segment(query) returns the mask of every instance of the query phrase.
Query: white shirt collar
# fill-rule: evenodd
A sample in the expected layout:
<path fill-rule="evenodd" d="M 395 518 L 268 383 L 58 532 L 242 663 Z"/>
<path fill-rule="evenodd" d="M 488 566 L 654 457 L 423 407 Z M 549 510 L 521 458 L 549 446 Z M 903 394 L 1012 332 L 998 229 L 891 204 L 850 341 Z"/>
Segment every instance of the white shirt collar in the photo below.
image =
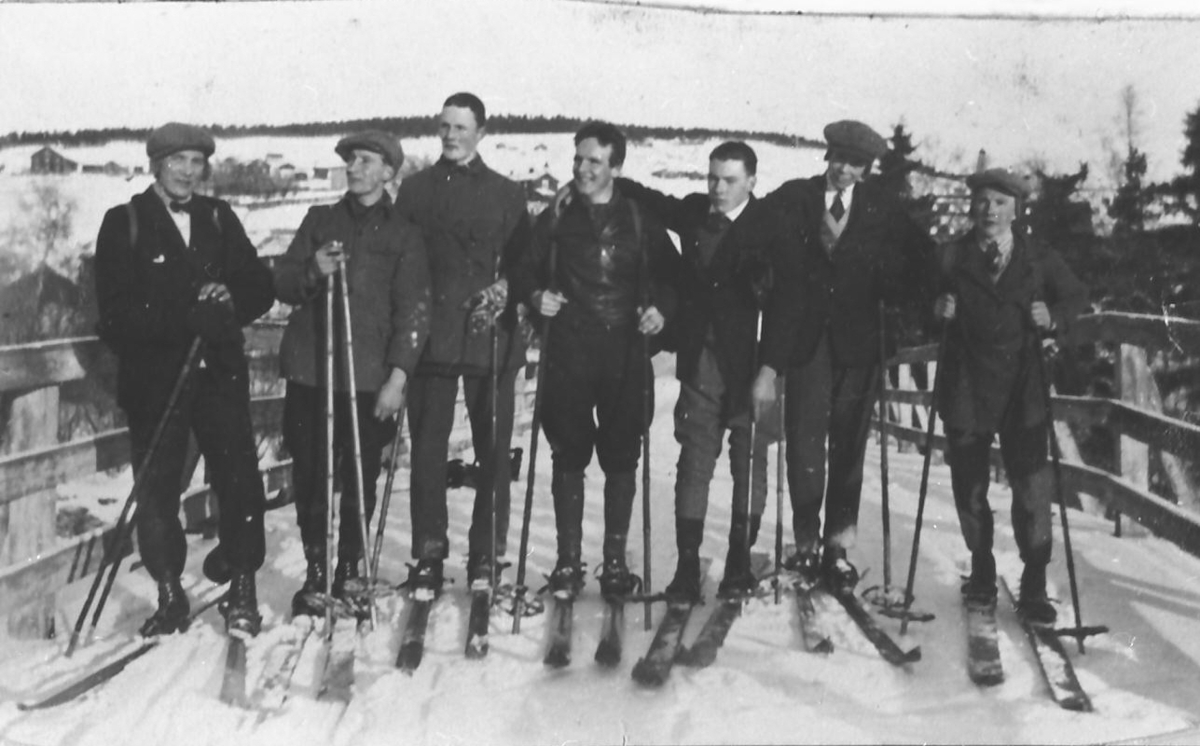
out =
<path fill-rule="evenodd" d="M 826 211 L 831 207 L 838 193 L 839 192 L 826 181 L 826 185 L 824 195 L 824 200 Z M 847 212 L 849 212 L 853 198 L 853 194 L 856 183 L 852 183 L 851 185 L 842 190 L 842 203 Z"/>
<path fill-rule="evenodd" d="M 748 205 L 750 200 L 748 198 L 737 206 L 723 213 L 731 222 L 735 222 Z"/>

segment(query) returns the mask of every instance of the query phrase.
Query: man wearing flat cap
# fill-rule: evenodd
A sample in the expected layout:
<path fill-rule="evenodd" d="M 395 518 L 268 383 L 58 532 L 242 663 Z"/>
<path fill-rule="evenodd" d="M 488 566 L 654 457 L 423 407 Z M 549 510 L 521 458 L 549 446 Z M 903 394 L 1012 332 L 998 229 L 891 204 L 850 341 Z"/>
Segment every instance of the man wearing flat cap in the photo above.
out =
<path fill-rule="evenodd" d="M 1013 226 L 1030 191 L 1026 181 L 1008 170 L 992 169 L 970 176 L 972 229 L 967 235 L 937 248 L 934 268 L 938 291 L 933 315 L 949 325 L 943 354 L 943 383 L 937 407 L 947 435 L 953 494 L 964 538 L 972 556 L 971 575 L 961 589 L 967 602 L 994 604 L 996 595 L 996 567 L 993 555 L 993 517 L 988 501 L 990 447 L 997 434 L 1012 494 L 1012 526 L 1024 568 L 1020 582 L 1018 610 L 1034 622 L 1053 623 L 1056 614 L 1046 595 L 1046 569 L 1052 550 L 1051 516 L 1052 476 L 1047 457 L 1046 365 L 1039 360 L 1045 340 L 1064 335 L 1075 317 L 1087 304 L 1087 290 L 1056 253 Z"/>
<path fill-rule="evenodd" d="M 360 526 L 347 370 L 344 362 L 348 336 L 351 340 L 362 465 L 363 499 L 368 521 L 374 508 L 384 446 L 398 435 L 396 417 L 405 403 L 406 387 L 429 331 L 431 299 L 427 258 L 421 234 L 394 205 L 384 186 L 394 178 L 405 158 L 398 138 L 374 129 L 342 138 L 334 149 L 346 163 L 348 192 L 338 203 L 310 208 L 286 253 L 275 268 L 275 289 L 280 300 L 293 306 L 280 348 L 281 370 L 286 382 L 283 437 L 293 460 L 293 491 L 307 568 L 306 580 L 293 599 L 293 615 L 323 613 L 315 595 L 324 593 L 327 578 L 324 415 L 326 334 L 334 335 L 334 450 L 342 484 L 337 564 L 332 584 L 335 597 L 346 599 L 346 581 L 359 578 L 359 562 L 365 558 Z M 349 293 L 350 329 L 345 329 L 342 299 L 335 274 L 344 271 Z M 335 292 L 335 319 L 326 319 L 323 292 Z"/>
<path fill-rule="evenodd" d="M 891 197 L 866 178 L 873 162 L 887 152 L 886 140 L 862 122 L 848 120 L 830 123 L 824 131 L 828 146 L 824 174 L 787 182 L 762 200 L 780 213 L 790 248 L 778 263 L 775 284 L 765 317 L 760 369 L 753 388 L 756 416 L 763 417 L 776 403 L 776 376 L 784 375 L 788 475 L 797 553 L 788 563 L 808 583 L 823 581 L 835 591 L 854 587 L 858 576 L 846 553 L 855 543 L 869 418 L 880 372 L 880 304 L 914 303 L 927 308 L 923 278 L 932 242 Z M 823 503 L 826 511 L 823 534 L 820 513 Z"/>
<path fill-rule="evenodd" d="M 448 555 L 447 460 L 460 377 L 478 470 L 468 542 L 467 584 L 491 586 L 495 557 L 504 556 L 509 523 L 511 474 L 510 457 L 516 372 L 525 362 L 525 345 L 517 326 L 516 301 L 507 294 L 509 269 L 530 239 L 531 229 L 523 188 L 486 166 L 477 149 L 486 129 L 485 106 L 477 96 L 462 91 L 445 99 L 438 121 L 442 155 L 434 165 L 403 180 L 397 196 L 397 207 L 419 226 L 428 248 L 434 298 L 430 335 L 413 378 L 408 412 L 412 442 L 411 498 L 412 556 L 418 561 L 410 575 L 410 587 L 437 591 L 443 583 L 443 562 Z"/>
<path fill-rule="evenodd" d="M 230 582 L 229 596 L 222 607 L 230 634 L 255 635 L 260 627 L 254 575 L 264 560 L 263 518 L 265 499 L 249 410 L 249 377 L 241 328 L 266 312 L 274 302 L 270 272 L 261 262 L 228 203 L 195 193 L 210 173 L 208 160 L 216 147 L 209 133 L 189 124 L 169 123 L 152 132 L 146 146 L 155 183 L 144 192 L 106 213 L 97 239 L 95 264 L 100 336 L 116 353 L 118 361 L 118 402 L 127 414 L 135 473 L 144 466 L 155 430 L 163 420 L 163 431 L 138 486 L 137 541 L 144 564 L 158 585 L 158 608 L 140 629 L 145 637 L 181 631 L 188 626 L 189 604 L 180 580 L 186 557 L 186 541 L 179 517 L 180 489 L 190 434 L 195 435 L 219 503 L 218 544 L 204 564 L 218 583 Z M 170 412 L 165 412 L 179 376 L 187 380 Z M 200 361 L 189 359 L 188 351 L 197 336 L 202 341 Z"/>

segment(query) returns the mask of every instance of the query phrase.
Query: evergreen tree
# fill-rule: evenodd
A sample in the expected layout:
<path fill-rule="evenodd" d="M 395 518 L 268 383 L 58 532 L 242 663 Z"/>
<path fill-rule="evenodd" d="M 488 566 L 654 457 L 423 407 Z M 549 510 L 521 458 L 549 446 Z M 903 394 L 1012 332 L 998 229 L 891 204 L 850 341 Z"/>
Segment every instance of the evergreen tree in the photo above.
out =
<path fill-rule="evenodd" d="M 1121 233 L 1142 232 L 1145 226 L 1146 212 L 1148 200 L 1148 191 L 1142 182 L 1147 170 L 1147 156 L 1135 147 L 1130 150 L 1124 165 L 1124 178 L 1114 197 L 1108 205 L 1108 215 L 1115 220 L 1114 232 Z"/>
<path fill-rule="evenodd" d="M 1194 110 L 1186 115 L 1184 133 L 1187 142 L 1181 160 L 1186 172 L 1172 181 L 1171 185 L 1175 203 L 1171 212 L 1182 212 L 1188 215 L 1196 224 L 1200 224 L 1200 105 Z"/>

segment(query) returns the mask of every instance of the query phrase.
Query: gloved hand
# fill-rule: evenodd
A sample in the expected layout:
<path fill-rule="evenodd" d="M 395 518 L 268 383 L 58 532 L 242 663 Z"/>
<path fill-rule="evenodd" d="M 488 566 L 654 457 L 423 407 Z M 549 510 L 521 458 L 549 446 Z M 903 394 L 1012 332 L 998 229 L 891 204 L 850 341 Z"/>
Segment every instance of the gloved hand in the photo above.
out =
<path fill-rule="evenodd" d="M 186 322 L 188 329 L 202 338 L 206 343 L 217 344 L 240 340 L 241 330 L 231 308 L 226 304 L 212 299 L 196 302 L 189 311 Z"/>
<path fill-rule="evenodd" d="M 472 294 L 462 306 L 466 309 L 470 309 L 469 326 L 472 333 L 482 332 L 488 329 L 496 316 L 503 312 L 507 305 L 508 282 L 504 277 L 496 282 Z"/>

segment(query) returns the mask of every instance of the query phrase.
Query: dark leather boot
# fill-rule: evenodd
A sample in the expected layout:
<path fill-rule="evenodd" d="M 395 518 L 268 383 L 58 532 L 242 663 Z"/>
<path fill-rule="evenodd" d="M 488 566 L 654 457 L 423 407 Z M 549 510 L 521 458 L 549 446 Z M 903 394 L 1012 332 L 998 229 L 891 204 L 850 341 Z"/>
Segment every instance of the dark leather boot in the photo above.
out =
<path fill-rule="evenodd" d="M 1027 620 L 1035 624 L 1048 625 L 1053 625 L 1057 617 L 1057 611 L 1047 596 L 1046 585 L 1046 565 L 1042 563 L 1026 563 L 1020 581 L 1017 611 Z"/>
<path fill-rule="evenodd" d="M 960 586 L 965 602 L 985 605 L 994 603 L 997 595 L 995 559 L 991 551 L 980 551 L 972 553 L 972 567 L 970 577 Z"/>
<path fill-rule="evenodd" d="M 675 575 L 664 591 L 670 602 L 700 603 L 702 580 L 700 573 L 700 548 L 703 536 L 704 520 L 690 519 L 676 517 L 676 539 L 678 555 Z"/>
<path fill-rule="evenodd" d="M 304 553 L 307 561 L 306 578 L 304 583 L 294 596 L 292 602 L 292 611 L 293 617 L 306 615 L 311 616 L 320 616 L 324 614 L 324 605 L 319 601 L 326 592 L 327 562 L 324 544 L 304 545 Z"/>
<path fill-rule="evenodd" d="M 261 629 L 262 617 L 258 612 L 256 592 L 255 574 L 251 572 L 235 572 L 231 579 L 227 598 L 222 609 L 226 622 L 226 630 L 228 634 L 246 637 L 255 637 Z"/>
<path fill-rule="evenodd" d="M 718 589 L 718 595 L 724 598 L 748 595 L 756 589 L 757 581 L 751 572 L 750 559 L 750 550 L 752 539 L 757 533 L 754 519 L 759 516 L 749 517 L 744 514 L 734 513 L 731 518 L 731 524 L 729 536 L 729 545 L 726 559 L 724 575 Z"/>
<path fill-rule="evenodd" d="M 555 513 L 558 559 L 554 570 L 549 577 L 549 586 L 552 592 L 574 596 L 582 589 L 584 582 L 584 572 L 581 560 L 581 547 L 584 489 L 584 473 L 580 471 L 564 471 L 554 470 L 551 484 Z"/>
<path fill-rule="evenodd" d="M 150 637 L 186 631 L 189 625 L 190 606 L 185 592 L 177 576 L 158 582 L 158 608 L 144 623 L 140 629 L 141 636 Z"/>
<path fill-rule="evenodd" d="M 630 572 L 625 557 L 627 534 L 606 534 L 603 546 L 603 561 L 599 581 L 602 595 L 606 597 L 625 597 L 635 593 L 641 588 L 641 580 Z"/>
<path fill-rule="evenodd" d="M 205 577 L 215 584 L 220 585 L 230 582 L 234 572 L 226 560 L 222 551 L 221 545 L 218 543 L 206 556 L 202 565 L 202 571 Z"/>

